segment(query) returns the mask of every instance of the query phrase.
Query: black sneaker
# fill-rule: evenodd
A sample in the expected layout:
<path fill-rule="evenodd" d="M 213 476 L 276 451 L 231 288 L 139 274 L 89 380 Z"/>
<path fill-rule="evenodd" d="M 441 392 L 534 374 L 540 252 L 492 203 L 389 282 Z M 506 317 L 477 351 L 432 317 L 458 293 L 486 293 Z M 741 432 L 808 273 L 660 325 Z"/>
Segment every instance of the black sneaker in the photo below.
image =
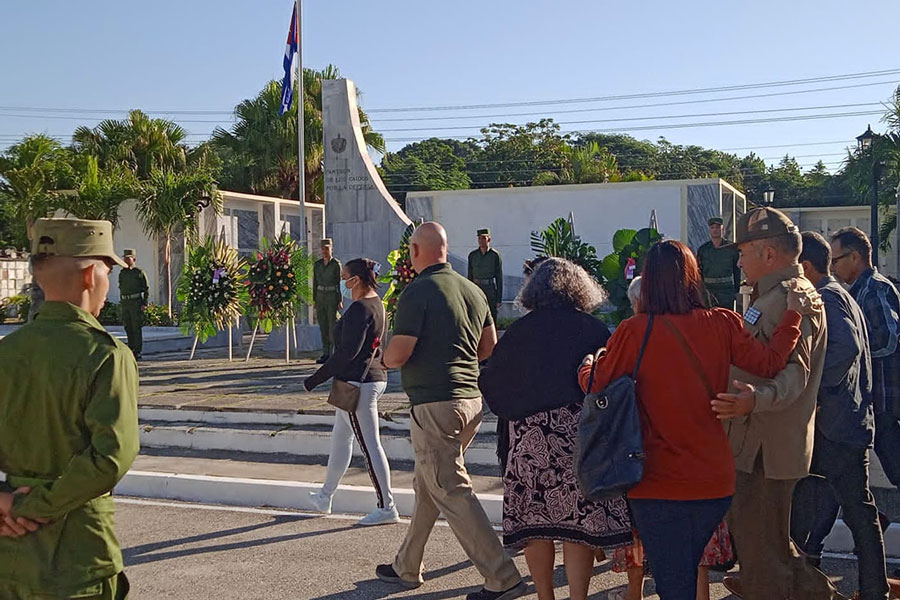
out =
<path fill-rule="evenodd" d="M 417 588 L 421 586 L 423 582 L 417 581 L 415 582 L 402 579 L 395 571 L 391 564 L 383 564 L 377 566 L 375 572 L 378 579 L 388 583 L 398 584 L 406 588 L 411 589 Z"/>
<path fill-rule="evenodd" d="M 466 600 L 509 600 L 520 597 L 525 594 L 527 587 L 524 581 L 521 581 L 514 586 L 504 591 L 495 592 L 487 590 L 483 588 L 477 592 L 470 593 L 466 596 Z"/>
<path fill-rule="evenodd" d="M 329 355 L 325 354 L 327 355 L 323 355 L 318 359 L 316 360 L 316 364 L 323 364 L 329 359 Z"/>

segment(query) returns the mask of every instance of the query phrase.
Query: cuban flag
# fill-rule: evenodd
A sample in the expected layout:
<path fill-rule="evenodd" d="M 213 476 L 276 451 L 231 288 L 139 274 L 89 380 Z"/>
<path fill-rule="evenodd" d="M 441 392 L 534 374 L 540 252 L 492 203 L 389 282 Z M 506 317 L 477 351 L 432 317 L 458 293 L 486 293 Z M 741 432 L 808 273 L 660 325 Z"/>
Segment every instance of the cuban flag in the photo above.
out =
<path fill-rule="evenodd" d="M 282 93 L 281 104 L 279 108 L 279 117 L 290 109 L 293 99 L 293 90 L 295 82 L 295 73 L 292 67 L 294 55 L 298 52 L 298 34 L 296 24 L 296 4 L 295 4 L 291 19 L 289 31 L 287 39 L 283 63 L 285 73 L 282 85 Z"/>

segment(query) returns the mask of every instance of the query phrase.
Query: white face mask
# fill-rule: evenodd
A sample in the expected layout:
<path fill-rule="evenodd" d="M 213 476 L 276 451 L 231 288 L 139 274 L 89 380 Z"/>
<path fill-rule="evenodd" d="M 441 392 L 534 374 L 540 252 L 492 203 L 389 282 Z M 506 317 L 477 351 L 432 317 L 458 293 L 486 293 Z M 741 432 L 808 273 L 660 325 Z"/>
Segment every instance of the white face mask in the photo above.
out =
<path fill-rule="evenodd" d="M 340 280 L 339 284 L 341 295 L 345 298 L 352 299 L 352 289 L 347 286 L 347 280 Z"/>

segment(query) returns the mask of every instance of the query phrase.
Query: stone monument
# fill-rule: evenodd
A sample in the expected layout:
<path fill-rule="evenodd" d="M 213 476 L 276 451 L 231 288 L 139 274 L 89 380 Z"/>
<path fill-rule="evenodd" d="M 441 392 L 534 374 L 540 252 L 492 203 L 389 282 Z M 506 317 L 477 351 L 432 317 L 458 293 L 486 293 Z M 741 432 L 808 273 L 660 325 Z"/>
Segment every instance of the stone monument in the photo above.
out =
<path fill-rule="evenodd" d="M 323 116 L 323 139 L 325 154 L 324 176 L 326 236 L 333 239 L 335 256 L 345 263 L 351 259 L 361 257 L 372 258 L 382 264 L 382 273 L 387 273 L 390 267 L 387 262 L 387 255 L 397 247 L 402 233 L 411 222 L 386 189 L 369 155 L 359 120 L 355 83 L 347 79 L 323 80 L 322 94 Z"/>

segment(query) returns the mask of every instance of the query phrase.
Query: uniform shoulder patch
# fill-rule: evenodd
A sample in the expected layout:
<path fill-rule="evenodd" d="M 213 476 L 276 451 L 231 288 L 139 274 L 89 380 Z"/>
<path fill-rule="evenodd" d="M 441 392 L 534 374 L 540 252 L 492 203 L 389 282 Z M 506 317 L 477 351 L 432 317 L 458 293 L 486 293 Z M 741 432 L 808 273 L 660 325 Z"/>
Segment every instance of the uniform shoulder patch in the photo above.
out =
<path fill-rule="evenodd" d="M 758 321 L 762 314 L 760 310 L 755 307 L 751 306 L 747 310 L 744 315 L 744 321 L 754 326 Z"/>

